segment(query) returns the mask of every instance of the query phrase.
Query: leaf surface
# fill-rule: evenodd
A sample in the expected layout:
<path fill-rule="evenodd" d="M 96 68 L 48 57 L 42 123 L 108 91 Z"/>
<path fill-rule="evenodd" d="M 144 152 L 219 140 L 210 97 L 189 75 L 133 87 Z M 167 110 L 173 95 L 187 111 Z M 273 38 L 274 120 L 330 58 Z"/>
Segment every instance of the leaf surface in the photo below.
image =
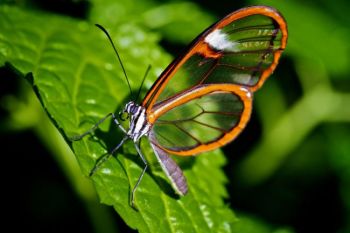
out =
<path fill-rule="evenodd" d="M 32 12 L 6 6 L 0 6 L 0 64 L 9 66 L 20 75 L 30 80 L 36 93 L 48 115 L 66 139 L 72 136 L 83 133 L 109 112 L 118 112 L 128 100 L 129 92 L 121 69 L 110 45 L 104 34 L 88 22 L 37 12 Z M 138 211 L 130 207 L 129 203 L 131 190 L 134 186 L 143 168 L 142 162 L 134 150 L 132 143 L 128 143 L 102 166 L 92 178 L 101 201 L 108 205 L 112 205 L 129 226 L 142 232 L 231 232 L 231 228 L 236 219 L 232 211 L 224 203 L 222 198 L 227 196 L 224 185 L 226 178 L 221 169 L 225 162 L 223 155 L 218 151 L 191 158 L 177 159 L 183 169 L 189 184 L 189 194 L 181 198 L 176 196 L 156 162 L 146 139 L 142 143 L 142 148 L 151 166 L 136 192 L 135 201 Z M 132 87 L 136 90 L 148 65 L 152 63 L 152 69 L 145 87 L 149 88 L 155 78 L 166 66 L 171 59 L 157 46 L 158 34 L 146 32 L 134 24 L 125 23 L 109 31 L 117 47 L 125 65 Z M 111 121 L 106 121 L 93 135 L 76 142 L 67 141 L 75 153 L 84 175 L 88 175 L 99 157 L 115 147 L 123 135 Z"/>

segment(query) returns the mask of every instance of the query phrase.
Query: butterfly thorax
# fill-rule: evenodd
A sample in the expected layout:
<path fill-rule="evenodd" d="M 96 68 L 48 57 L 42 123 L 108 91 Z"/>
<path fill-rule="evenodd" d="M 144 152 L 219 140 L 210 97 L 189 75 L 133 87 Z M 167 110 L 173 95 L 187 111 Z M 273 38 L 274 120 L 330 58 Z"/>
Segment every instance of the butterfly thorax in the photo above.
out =
<path fill-rule="evenodd" d="M 136 142 L 143 136 L 148 134 L 151 128 L 151 124 L 148 121 L 146 115 L 146 109 L 142 106 L 140 106 L 131 101 L 125 105 L 124 111 L 128 113 L 130 116 L 130 126 L 128 131 L 127 134 L 134 142 Z"/>

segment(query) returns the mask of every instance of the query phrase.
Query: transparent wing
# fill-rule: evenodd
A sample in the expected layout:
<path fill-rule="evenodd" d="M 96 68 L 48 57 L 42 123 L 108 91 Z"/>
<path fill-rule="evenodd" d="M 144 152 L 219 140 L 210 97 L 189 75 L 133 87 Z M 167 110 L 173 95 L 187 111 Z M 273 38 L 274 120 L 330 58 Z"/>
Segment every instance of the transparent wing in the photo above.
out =
<path fill-rule="evenodd" d="M 155 111 L 150 116 L 155 118 L 152 130 L 154 138 L 152 143 L 157 145 L 169 153 L 180 155 L 192 155 L 217 148 L 231 141 L 242 131 L 250 117 L 252 101 L 252 97 L 250 91 L 237 85 L 225 85 L 219 84 L 217 85 L 202 85 L 202 86 L 170 100 L 162 105 L 155 107 Z"/>
<path fill-rule="evenodd" d="M 286 24 L 282 16 L 273 8 L 262 6 L 256 6 L 254 7 L 244 8 L 238 11 L 232 13 L 217 23 L 210 27 L 192 42 L 188 51 L 181 57 L 177 59 L 165 70 L 146 96 L 142 104 L 150 111 L 153 106 L 192 88 L 199 85 L 208 84 L 234 84 L 241 85 L 252 91 L 257 90 L 274 70 L 281 54 L 286 45 L 287 37 L 287 31 Z"/>

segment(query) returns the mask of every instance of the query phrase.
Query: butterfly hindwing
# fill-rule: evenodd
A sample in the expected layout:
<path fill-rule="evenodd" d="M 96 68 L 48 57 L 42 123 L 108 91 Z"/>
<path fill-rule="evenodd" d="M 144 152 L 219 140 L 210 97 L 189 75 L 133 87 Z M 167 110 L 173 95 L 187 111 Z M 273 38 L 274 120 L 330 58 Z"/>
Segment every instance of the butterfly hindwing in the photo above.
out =
<path fill-rule="evenodd" d="M 220 147 L 225 144 L 234 139 L 245 126 L 250 116 L 252 106 L 252 96 L 249 90 L 236 85 L 215 84 L 201 85 L 201 86 L 169 100 L 159 105 L 154 107 L 154 111 L 149 113 L 151 117 L 154 121 L 152 129 L 152 133 L 154 137 L 153 143 L 172 154 L 183 155 L 193 155 Z"/>

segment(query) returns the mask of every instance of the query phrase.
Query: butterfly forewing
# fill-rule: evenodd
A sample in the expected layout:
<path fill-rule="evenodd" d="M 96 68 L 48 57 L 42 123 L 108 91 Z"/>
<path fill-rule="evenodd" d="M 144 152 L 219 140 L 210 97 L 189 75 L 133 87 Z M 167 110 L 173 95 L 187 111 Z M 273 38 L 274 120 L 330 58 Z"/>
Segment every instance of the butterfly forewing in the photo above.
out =
<path fill-rule="evenodd" d="M 219 85 L 202 85 L 201 87 L 169 100 L 168 103 L 160 103 L 159 107 L 155 106 L 155 112 L 151 114 L 156 118 L 152 129 L 155 139 L 152 143 L 156 144 L 170 153 L 181 155 L 191 155 L 219 147 L 231 140 L 239 134 L 231 134 L 234 129 L 239 130 L 243 128 L 249 118 L 251 107 L 251 96 L 249 91 L 238 86 L 232 85 L 227 86 Z"/>
<path fill-rule="evenodd" d="M 173 62 L 164 72 L 147 95 L 142 104 L 150 110 L 154 104 L 159 103 L 196 86 L 204 84 L 218 84 L 220 83 L 242 85 L 254 91 L 260 87 L 276 66 L 281 53 L 285 47 L 287 36 L 286 25 L 284 19 L 272 8 L 261 6 L 245 8 L 229 15 L 209 28 L 194 41 L 186 54 Z"/>
<path fill-rule="evenodd" d="M 207 35 L 206 41 L 209 41 L 219 36 L 226 39 L 227 44 L 222 45 L 218 45 L 217 48 L 221 48 L 227 52 L 231 52 L 235 53 L 240 52 L 248 52 L 250 51 L 255 52 L 261 50 L 265 51 L 267 49 L 279 49 L 281 45 L 282 34 L 278 24 L 276 23 L 274 19 L 268 16 L 262 15 L 251 15 L 232 22 L 223 27 L 219 29 L 215 29 Z M 214 50 L 217 47 L 212 46 Z"/>

